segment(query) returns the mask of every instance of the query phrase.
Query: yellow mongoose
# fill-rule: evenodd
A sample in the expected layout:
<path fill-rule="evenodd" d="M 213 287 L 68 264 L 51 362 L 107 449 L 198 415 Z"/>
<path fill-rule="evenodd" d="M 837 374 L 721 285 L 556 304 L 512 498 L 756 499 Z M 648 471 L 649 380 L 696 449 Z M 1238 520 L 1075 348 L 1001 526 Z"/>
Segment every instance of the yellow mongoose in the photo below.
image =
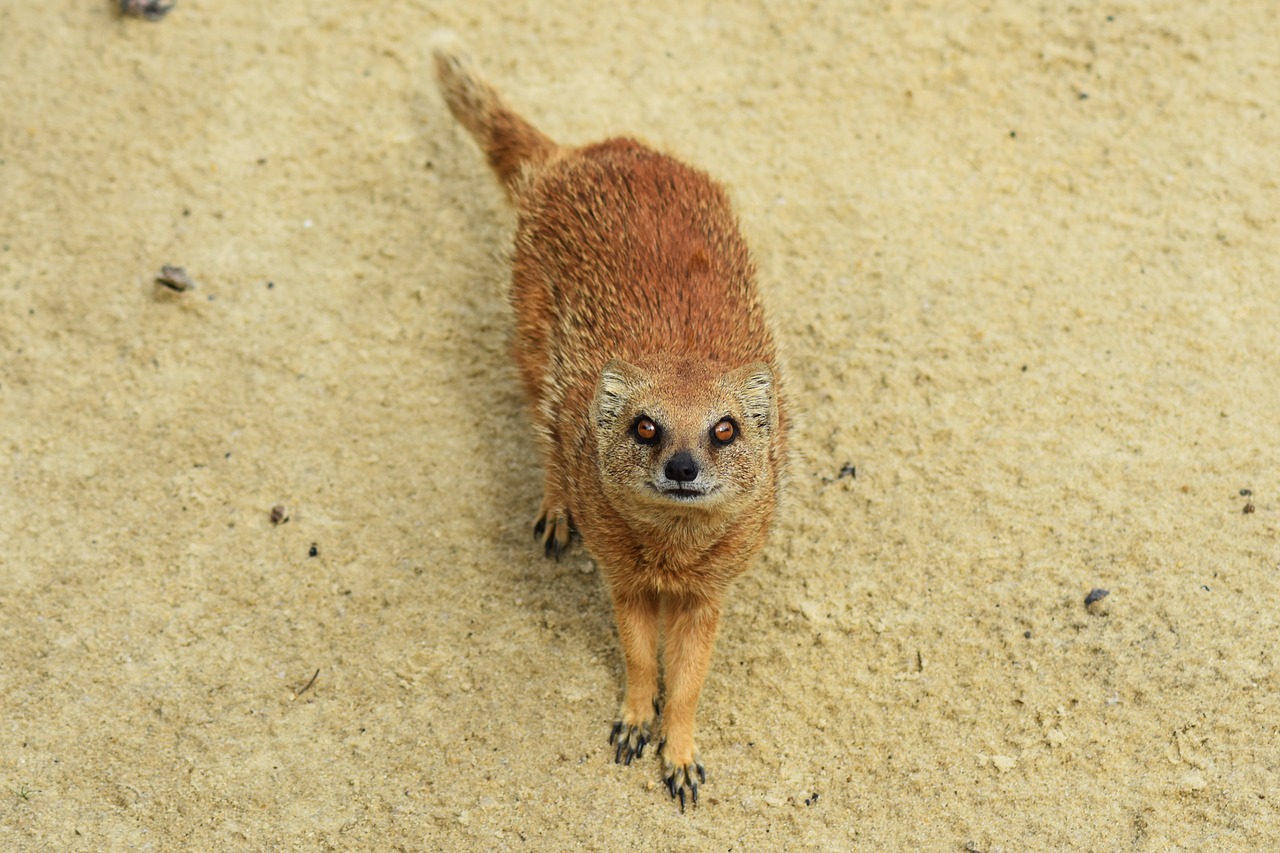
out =
<path fill-rule="evenodd" d="M 511 294 L 516 316 L 515 356 L 541 447 L 545 473 L 544 497 L 535 527 L 549 555 L 559 557 L 576 531 L 602 567 L 612 597 L 626 669 L 625 697 L 610 736 L 616 762 L 642 756 L 658 713 L 659 620 L 663 619 L 665 701 L 660 751 L 666 788 L 684 807 L 686 790 L 695 804 L 705 773 L 694 742 L 694 718 L 727 588 L 761 548 L 774 516 L 788 429 L 776 351 L 756 289 L 754 266 L 723 190 L 705 174 L 626 137 L 577 148 L 558 145 L 513 111 L 445 36 L 433 53 L 440 87 L 451 113 L 474 136 L 518 212 Z"/>

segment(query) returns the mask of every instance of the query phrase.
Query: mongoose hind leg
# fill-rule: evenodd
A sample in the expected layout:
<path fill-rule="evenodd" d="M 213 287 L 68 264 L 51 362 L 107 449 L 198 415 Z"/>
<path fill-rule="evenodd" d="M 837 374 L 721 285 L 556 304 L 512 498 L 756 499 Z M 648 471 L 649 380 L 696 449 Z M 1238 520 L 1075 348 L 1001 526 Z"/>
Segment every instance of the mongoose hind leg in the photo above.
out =
<path fill-rule="evenodd" d="M 643 757 L 644 748 L 652 738 L 654 722 L 657 715 L 659 597 L 653 593 L 629 594 L 615 591 L 613 596 L 617 623 L 626 669 L 626 682 L 623 702 L 608 742 L 615 747 L 614 762 L 629 764 L 634 758 Z"/>
<path fill-rule="evenodd" d="M 545 553 L 548 558 L 554 557 L 557 561 L 569 548 L 576 530 L 573 525 L 571 516 L 566 508 L 549 507 L 545 502 L 533 528 L 534 535 L 543 545 Z"/>
<path fill-rule="evenodd" d="M 554 449 L 544 449 L 544 464 L 547 471 L 544 482 L 544 494 L 541 508 L 533 529 L 534 536 L 542 543 L 546 557 L 558 560 L 569 549 L 576 531 L 571 514 L 562 496 L 564 493 L 557 475 L 560 469 Z"/>

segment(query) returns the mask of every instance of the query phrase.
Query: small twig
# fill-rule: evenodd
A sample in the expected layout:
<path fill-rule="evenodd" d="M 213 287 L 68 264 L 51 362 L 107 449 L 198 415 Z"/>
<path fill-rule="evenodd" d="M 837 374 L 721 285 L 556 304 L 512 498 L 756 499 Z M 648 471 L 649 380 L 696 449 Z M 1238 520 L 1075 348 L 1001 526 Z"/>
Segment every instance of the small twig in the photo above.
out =
<path fill-rule="evenodd" d="M 295 698 L 299 697 L 313 686 L 317 679 L 321 669 L 318 668 L 307 684 L 295 693 Z"/>

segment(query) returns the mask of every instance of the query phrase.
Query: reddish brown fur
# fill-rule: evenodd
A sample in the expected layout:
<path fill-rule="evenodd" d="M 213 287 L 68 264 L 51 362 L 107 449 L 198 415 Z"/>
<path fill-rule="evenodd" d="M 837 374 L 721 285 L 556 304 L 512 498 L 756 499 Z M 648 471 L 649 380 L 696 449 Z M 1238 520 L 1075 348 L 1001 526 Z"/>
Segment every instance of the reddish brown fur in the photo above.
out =
<path fill-rule="evenodd" d="M 436 49 L 437 72 L 450 109 L 481 145 L 518 212 L 512 296 L 516 314 L 515 356 L 542 446 L 546 480 L 538 528 L 550 553 L 560 554 L 576 527 L 608 579 L 627 670 L 627 687 L 615 733 L 618 759 L 640 754 L 651 733 L 658 693 L 658 624 L 665 619 L 664 777 L 673 796 L 689 791 L 696 801 L 701 768 L 694 742 L 694 718 L 726 590 L 763 544 L 774 515 L 788 429 L 775 349 L 755 285 L 755 269 L 723 190 L 705 174 L 628 138 L 577 148 L 560 148 L 511 110 L 455 51 Z M 653 482 L 669 483 L 671 454 L 687 447 L 706 474 L 707 494 L 691 501 L 663 497 Z M 640 447 L 629 431 L 636 411 L 663 413 L 665 447 Z M 732 414 L 742 439 L 725 449 L 707 440 L 707 424 Z"/>

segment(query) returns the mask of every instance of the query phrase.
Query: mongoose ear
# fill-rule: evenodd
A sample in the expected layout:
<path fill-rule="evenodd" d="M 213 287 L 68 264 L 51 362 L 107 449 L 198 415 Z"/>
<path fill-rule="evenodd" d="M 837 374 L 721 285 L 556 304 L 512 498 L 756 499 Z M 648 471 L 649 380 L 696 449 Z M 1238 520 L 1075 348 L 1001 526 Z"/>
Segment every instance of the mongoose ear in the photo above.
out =
<path fill-rule="evenodd" d="M 764 432 L 770 432 L 777 421 L 777 400 L 775 376 L 771 367 L 766 362 L 759 362 L 736 369 L 727 375 L 726 382 L 736 395 L 743 409 L 743 416 L 753 427 Z"/>
<path fill-rule="evenodd" d="M 625 412 L 628 402 L 645 379 L 645 374 L 637 368 L 621 359 L 613 358 L 604 366 L 597 384 L 591 407 L 591 418 L 601 432 L 606 432 L 612 429 Z"/>

